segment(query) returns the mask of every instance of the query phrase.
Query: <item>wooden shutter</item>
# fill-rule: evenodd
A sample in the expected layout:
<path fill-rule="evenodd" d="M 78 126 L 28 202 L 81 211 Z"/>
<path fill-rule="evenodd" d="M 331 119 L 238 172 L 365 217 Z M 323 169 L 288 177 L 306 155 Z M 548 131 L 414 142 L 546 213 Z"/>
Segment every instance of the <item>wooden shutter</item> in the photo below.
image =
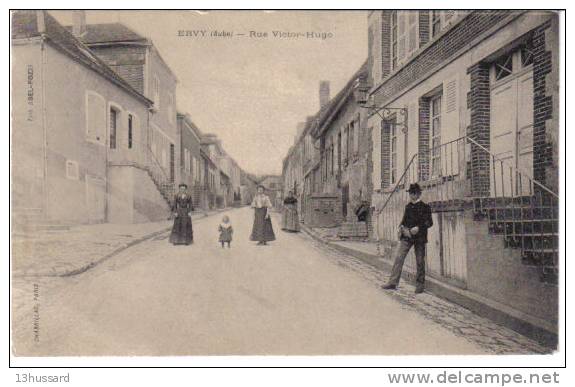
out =
<path fill-rule="evenodd" d="M 441 133 L 442 137 L 441 142 L 445 144 L 460 138 L 459 121 L 459 103 L 458 99 L 459 81 L 457 76 L 446 79 L 443 85 L 444 94 L 442 110 L 442 124 Z M 455 143 L 443 147 L 444 151 L 442 157 L 447 158 L 442 161 L 442 170 L 444 175 L 454 175 L 459 173 L 459 151 L 464 149 L 459 149 L 462 145 Z"/>
<path fill-rule="evenodd" d="M 398 11 L 397 19 L 398 21 L 398 51 L 397 56 L 398 58 L 398 62 L 402 61 L 405 57 L 406 53 L 406 11 Z"/>

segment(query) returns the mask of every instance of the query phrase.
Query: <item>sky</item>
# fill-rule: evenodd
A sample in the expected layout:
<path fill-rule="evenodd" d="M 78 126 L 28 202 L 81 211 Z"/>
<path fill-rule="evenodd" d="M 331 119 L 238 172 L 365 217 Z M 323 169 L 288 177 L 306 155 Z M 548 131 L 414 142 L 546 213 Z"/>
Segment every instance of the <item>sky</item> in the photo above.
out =
<path fill-rule="evenodd" d="M 150 38 L 178 80 L 176 100 L 178 111 L 188 114 L 203 133 L 217 133 L 227 153 L 248 173 L 261 174 L 281 174 L 283 160 L 293 142 L 298 123 L 319 110 L 319 80 L 330 80 L 330 96 L 335 96 L 367 58 L 367 15 L 365 11 L 118 11 L 86 11 L 86 23 L 101 23 L 120 22 L 142 35 Z M 64 25 L 72 25 L 72 11 L 50 11 Z M 213 31 L 233 33 L 233 37 L 210 37 Z M 275 37 L 274 31 L 293 34 L 302 33 L 299 37 Z M 180 31 L 188 31 L 189 36 L 180 36 Z M 316 34 L 308 38 L 307 32 Z M 205 31 L 205 37 L 198 31 Z"/>

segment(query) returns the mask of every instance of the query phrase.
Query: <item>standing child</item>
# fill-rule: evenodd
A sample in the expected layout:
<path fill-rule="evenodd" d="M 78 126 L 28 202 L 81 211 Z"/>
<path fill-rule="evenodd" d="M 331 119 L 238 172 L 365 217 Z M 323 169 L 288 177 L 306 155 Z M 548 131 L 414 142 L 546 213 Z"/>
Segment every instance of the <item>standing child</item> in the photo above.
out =
<path fill-rule="evenodd" d="M 219 239 L 219 240 L 223 249 L 226 242 L 227 242 L 228 248 L 232 247 L 230 246 L 232 239 L 233 229 L 228 216 L 224 215 L 218 229 L 220 234 Z"/>

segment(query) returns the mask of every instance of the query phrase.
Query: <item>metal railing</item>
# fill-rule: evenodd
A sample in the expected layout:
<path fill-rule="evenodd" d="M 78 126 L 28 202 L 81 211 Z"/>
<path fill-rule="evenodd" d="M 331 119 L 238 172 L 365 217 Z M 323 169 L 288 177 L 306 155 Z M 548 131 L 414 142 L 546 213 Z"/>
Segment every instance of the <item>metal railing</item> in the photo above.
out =
<path fill-rule="evenodd" d="M 417 182 L 423 189 L 422 200 L 430 204 L 435 212 L 459 210 L 471 205 L 475 212 L 476 219 L 488 219 L 491 233 L 503 235 L 507 247 L 521 249 L 523 259 L 528 263 L 546 266 L 556 266 L 558 253 L 558 216 L 559 196 L 553 191 L 513 164 L 510 160 L 498 157 L 476 141 L 468 137 L 462 137 L 433 148 L 425 152 L 413 155 L 399 178 L 390 190 L 382 189 L 383 204 L 376 209 L 374 218 L 376 225 L 378 254 L 381 254 L 381 239 L 395 240 L 397 228 L 403 215 L 404 206 L 410 201 L 407 191 L 409 184 Z"/>
<path fill-rule="evenodd" d="M 495 155 L 475 140 L 468 138 L 467 140 L 478 153 L 489 158 L 489 190 L 488 195 L 474 198 L 475 211 L 479 218 L 487 218 L 490 223 L 490 232 L 496 234 L 503 235 L 506 247 L 521 249 L 524 263 L 549 267 L 557 267 L 558 249 L 559 195 L 508 160 Z"/>
<path fill-rule="evenodd" d="M 162 165 L 156 157 L 154 153 L 151 148 L 147 146 L 148 159 L 147 166 L 148 172 L 153 180 L 157 187 L 171 206 L 172 203 L 172 198 L 174 194 L 174 182 L 170 178 Z"/>

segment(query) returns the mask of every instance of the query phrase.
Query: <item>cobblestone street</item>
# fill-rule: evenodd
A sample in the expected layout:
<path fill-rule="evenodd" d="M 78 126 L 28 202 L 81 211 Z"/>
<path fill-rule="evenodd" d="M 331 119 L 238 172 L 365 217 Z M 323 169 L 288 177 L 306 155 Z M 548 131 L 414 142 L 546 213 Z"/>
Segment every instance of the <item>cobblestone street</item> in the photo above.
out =
<path fill-rule="evenodd" d="M 430 294 L 414 295 L 412 287 L 403 283 L 397 292 L 387 292 L 380 289 L 386 275 L 303 234 L 286 234 L 276 229 L 277 240 L 267 247 L 258 247 L 248 241 L 252 212 L 245 208 L 228 212 L 237 231 L 231 249 L 221 249 L 217 242 L 218 215 L 195 222 L 196 241 L 191 247 L 175 247 L 169 244 L 165 233 L 129 248 L 82 274 L 66 277 L 21 277 L 14 280 L 14 351 L 20 355 L 174 355 L 247 354 L 523 354 L 547 353 L 547 349 L 522 336 Z M 274 214 L 274 226 L 280 219 Z"/>

